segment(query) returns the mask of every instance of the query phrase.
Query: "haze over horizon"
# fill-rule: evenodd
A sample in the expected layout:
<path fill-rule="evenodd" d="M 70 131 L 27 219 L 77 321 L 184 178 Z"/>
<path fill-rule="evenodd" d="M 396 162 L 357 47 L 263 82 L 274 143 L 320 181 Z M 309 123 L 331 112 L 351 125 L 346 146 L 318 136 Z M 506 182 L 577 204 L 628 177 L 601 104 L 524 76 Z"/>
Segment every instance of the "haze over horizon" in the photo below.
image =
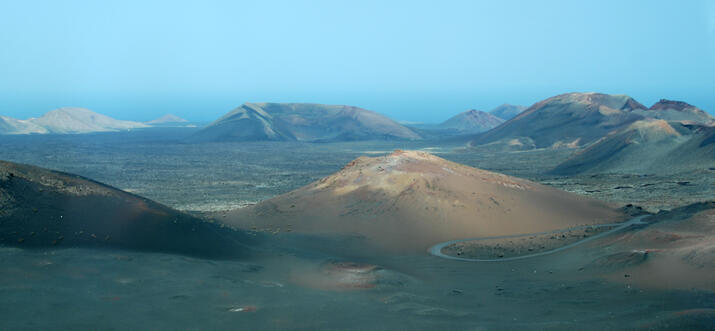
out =
<path fill-rule="evenodd" d="M 488 2 L 456 1 L 445 4 L 412 1 L 345 3 L 326 1 L 299 2 L 275 1 L 248 4 L 225 1 L 193 2 L 150 2 L 33 1 L 0 3 L 0 109 L 0 115 L 22 118 L 35 117 L 62 106 L 82 106 L 119 119 L 150 120 L 169 112 L 194 121 L 212 121 L 244 102 L 308 102 L 353 105 L 374 110 L 401 121 L 438 122 L 467 109 L 489 110 L 503 103 L 528 105 L 554 95 L 573 91 L 627 94 L 649 107 L 661 98 L 686 101 L 715 115 L 715 2 L 701 0 L 684 2 L 650 1 L 532 2 L 518 1 Z"/>

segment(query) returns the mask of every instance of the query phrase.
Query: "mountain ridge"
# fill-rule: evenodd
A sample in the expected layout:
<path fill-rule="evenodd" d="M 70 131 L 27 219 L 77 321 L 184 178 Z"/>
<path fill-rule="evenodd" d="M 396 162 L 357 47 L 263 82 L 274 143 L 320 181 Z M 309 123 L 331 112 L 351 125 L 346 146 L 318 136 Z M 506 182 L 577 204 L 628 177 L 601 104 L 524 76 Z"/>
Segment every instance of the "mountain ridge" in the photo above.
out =
<path fill-rule="evenodd" d="M 241 105 L 210 124 L 188 139 L 193 142 L 270 140 L 319 142 L 382 139 L 398 139 L 413 140 L 422 139 L 419 135 L 410 129 L 378 113 L 357 107 L 344 105 L 328 105 L 308 103 L 255 103 L 249 102 Z"/>
<path fill-rule="evenodd" d="M 471 109 L 454 116 L 437 125 L 437 128 L 442 129 L 450 129 L 462 133 L 472 133 L 483 132 L 493 128 L 504 122 L 504 120 L 490 113 L 474 109 Z"/>
<path fill-rule="evenodd" d="M 172 114 L 166 114 L 164 115 L 159 117 L 153 120 L 148 121 L 143 123 L 149 125 L 171 124 L 181 123 L 185 123 L 189 122 L 187 120 Z"/>
<path fill-rule="evenodd" d="M 62 107 L 48 112 L 37 118 L 32 118 L 25 120 L 19 120 L 7 117 L 0 118 L 0 134 L 76 134 L 98 132 L 110 132 L 150 127 L 147 125 L 139 122 L 119 120 L 97 113 L 85 108 L 73 107 Z"/>
<path fill-rule="evenodd" d="M 489 111 L 492 114 L 506 121 L 516 116 L 525 110 L 527 107 L 519 105 L 503 104 Z"/>
<path fill-rule="evenodd" d="M 476 136 L 469 142 L 471 146 L 516 139 L 525 139 L 531 141 L 537 149 L 557 145 L 586 145 L 599 139 L 612 131 L 626 126 L 635 121 L 644 117 L 630 112 L 634 109 L 645 109 L 647 108 L 627 95 L 610 95 L 599 93 L 589 92 L 587 93 L 567 93 L 554 96 L 538 102 L 528 108 L 513 118 L 491 130 Z"/>

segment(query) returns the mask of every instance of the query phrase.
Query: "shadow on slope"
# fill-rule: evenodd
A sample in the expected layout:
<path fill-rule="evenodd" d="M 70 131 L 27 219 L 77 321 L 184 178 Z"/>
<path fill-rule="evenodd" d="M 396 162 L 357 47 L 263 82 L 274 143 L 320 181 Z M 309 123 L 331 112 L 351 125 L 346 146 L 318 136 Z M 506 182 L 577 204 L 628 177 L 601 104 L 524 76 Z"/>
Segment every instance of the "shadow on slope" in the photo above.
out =
<path fill-rule="evenodd" d="M 82 247 L 117 248 L 171 253 L 210 258 L 236 258 L 246 256 L 250 250 L 246 244 L 251 241 L 249 235 L 211 223 L 177 211 L 147 199 L 77 176 L 30 166 L 0 161 L 0 243 L 27 248 L 58 247 Z"/>

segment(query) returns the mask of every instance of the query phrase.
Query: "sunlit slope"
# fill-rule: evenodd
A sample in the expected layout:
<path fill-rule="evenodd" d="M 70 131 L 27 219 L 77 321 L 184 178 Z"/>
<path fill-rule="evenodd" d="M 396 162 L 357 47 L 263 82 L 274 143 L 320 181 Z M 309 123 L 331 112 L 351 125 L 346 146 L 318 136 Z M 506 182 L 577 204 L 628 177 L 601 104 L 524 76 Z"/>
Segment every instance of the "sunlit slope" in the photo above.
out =
<path fill-rule="evenodd" d="M 296 103 L 246 103 L 230 112 L 195 134 L 189 140 L 195 142 L 247 141 L 262 140 L 295 141 L 338 141 L 361 140 L 390 139 L 403 139 L 412 140 L 421 138 L 418 134 L 406 127 L 380 114 L 360 108 L 351 106 Z"/>
<path fill-rule="evenodd" d="M 48 112 L 40 117 L 21 120 L 0 116 L 0 134 L 70 134 L 119 131 L 140 128 L 145 128 L 149 126 L 139 122 L 119 120 L 92 111 L 88 109 L 76 107 L 63 107 Z"/>
<path fill-rule="evenodd" d="M 31 119 L 32 122 L 47 129 L 51 133 L 63 134 L 72 133 L 84 133 L 97 132 L 118 131 L 139 128 L 144 128 L 148 126 L 138 122 L 118 120 L 105 115 L 100 114 L 84 108 L 70 107 L 65 107 L 51 111 L 36 119 Z"/>
<path fill-rule="evenodd" d="M 32 122 L 31 120 L 21 120 L 8 117 L 4 116 L 0 116 L 0 134 L 8 135 L 19 134 L 45 134 L 50 132 L 45 128 Z"/>
<path fill-rule="evenodd" d="M 171 253 L 218 258 L 238 257 L 246 254 L 247 248 L 240 242 L 247 238 L 241 232 L 232 230 L 195 218 L 154 202 L 81 177 L 31 166 L 0 161 L 0 244 L 29 248 L 52 247 L 89 247 L 120 248 Z"/>
<path fill-rule="evenodd" d="M 621 213 L 610 206 L 600 202 L 525 180 L 457 164 L 423 152 L 397 151 L 389 155 L 375 158 L 361 157 L 351 162 L 339 172 L 296 190 L 250 207 L 229 212 L 222 220 L 234 226 L 280 231 L 319 233 L 359 234 L 381 247 L 399 251 L 423 251 L 432 244 L 452 239 L 537 232 L 558 229 L 578 225 L 619 221 L 623 219 Z"/>

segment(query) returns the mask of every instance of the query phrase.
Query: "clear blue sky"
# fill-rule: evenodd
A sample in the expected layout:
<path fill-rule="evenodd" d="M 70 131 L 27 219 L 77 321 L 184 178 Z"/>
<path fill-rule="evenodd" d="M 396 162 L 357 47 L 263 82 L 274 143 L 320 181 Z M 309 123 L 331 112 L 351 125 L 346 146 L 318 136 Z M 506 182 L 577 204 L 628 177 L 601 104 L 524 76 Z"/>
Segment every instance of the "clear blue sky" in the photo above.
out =
<path fill-rule="evenodd" d="M 715 1 L 548 1 L 193 1 L 22 1 L 0 0 L 0 114 L 27 119 L 60 106 L 81 106 L 122 119 L 147 120 L 169 112 L 193 120 L 213 120 L 245 101 L 308 102 L 350 104 L 378 111 L 402 121 L 439 121 L 468 108 L 488 110 L 504 102 L 528 105 L 552 95 L 573 91 L 593 91 L 629 94 L 647 106 L 662 98 L 680 99 L 715 112 Z"/>

